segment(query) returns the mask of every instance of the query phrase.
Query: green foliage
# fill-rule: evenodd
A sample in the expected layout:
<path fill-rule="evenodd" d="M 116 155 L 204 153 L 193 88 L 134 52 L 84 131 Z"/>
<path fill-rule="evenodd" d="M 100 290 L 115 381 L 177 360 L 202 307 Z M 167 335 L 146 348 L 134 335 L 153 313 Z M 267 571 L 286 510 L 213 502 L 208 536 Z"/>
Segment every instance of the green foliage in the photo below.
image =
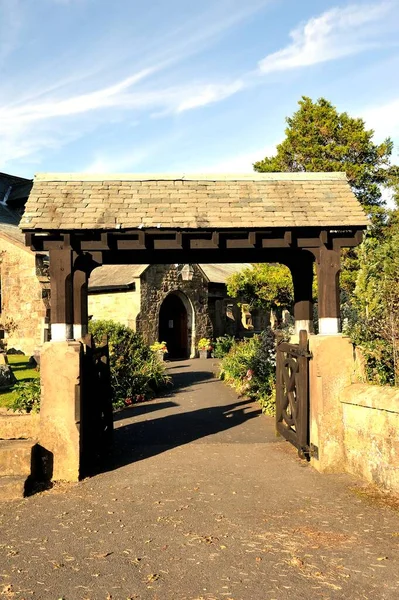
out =
<path fill-rule="evenodd" d="M 235 341 L 234 336 L 225 335 L 223 336 L 217 337 L 214 346 L 213 356 L 220 359 L 224 357 L 229 352 L 233 345 Z"/>
<path fill-rule="evenodd" d="M 275 411 L 275 338 L 270 328 L 264 332 L 249 339 L 245 339 L 234 343 L 228 354 L 224 357 L 221 364 L 220 377 L 230 385 L 240 394 L 258 400 L 264 412 L 273 415 Z"/>
<path fill-rule="evenodd" d="M 103 341 L 104 336 L 108 336 L 110 359 L 111 382 L 113 393 L 113 403 L 116 408 L 152 398 L 159 389 L 170 383 L 171 379 L 166 373 L 164 365 L 143 341 L 141 336 L 128 327 L 112 321 L 101 320 L 90 322 L 89 331 L 93 334 L 95 342 L 99 344 Z"/>
<path fill-rule="evenodd" d="M 8 355 L 7 359 L 18 382 L 28 382 L 34 379 L 40 379 L 40 374 L 38 367 L 33 367 L 28 358 L 24 355 Z M 15 390 L 16 388 L 16 384 L 12 389 L 0 391 L 0 406 L 8 408 L 13 404 L 16 398 L 17 394 Z"/>
<path fill-rule="evenodd" d="M 372 140 L 374 132 L 366 129 L 363 119 L 350 117 L 346 112 L 340 113 L 327 99 L 321 98 L 314 102 L 304 95 L 299 102 L 299 110 L 287 119 L 286 137 L 282 143 L 278 145 L 276 155 L 259 161 L 254 164 L 254 170 L 261 172 L 288 172 L 303 171 L 312 172 L 325 171 L 329 172 L 344 171 L 355 194 L 364 207 L 375 211 L 382 203 L 380 186 L 391 183 L 391 170 L 390 159 L 394 144 L 389 138 L 380 144 L 375 144 Z"/>
<path fill-rule="evenodd" d="M 359 249 L 359 270 L 353 297 L 351 303 L 351 311 L 347 316 L 347 322 L 345 330 L 350 336 L 353 342 L 361 347 L 366 361 L 366 370 L 369 380 L 382 384 L 399 385 L 399 228 L 394 218 L 392 223 L 385 231 L 385 238 L 381 239 L 369 235 Z"/>
<path fill-rule="evenodd" d="M 234 298 L 238 298 L 243 302 L 249 304 L 251 308 L 259 307 L 268 310 L 275 309 L 288 309 L 292 306 L 293 300 L 293 288 L 292 279 L 290 271 L 287 266 L 262 263 L 263 264 L 255 264 L 229 277 L 227 281 L 227 288 L 229 296 Z"/>
<path fill-rule="evenodd" d="M 8 406 L 12 410 L 15 412 L 38 413 L 40 409 L 40 400 L 41 394 L 40 379 L 37 378 L 30 381 L 22 382 L 15 385 L 13 389 L 13 397 Z"/>

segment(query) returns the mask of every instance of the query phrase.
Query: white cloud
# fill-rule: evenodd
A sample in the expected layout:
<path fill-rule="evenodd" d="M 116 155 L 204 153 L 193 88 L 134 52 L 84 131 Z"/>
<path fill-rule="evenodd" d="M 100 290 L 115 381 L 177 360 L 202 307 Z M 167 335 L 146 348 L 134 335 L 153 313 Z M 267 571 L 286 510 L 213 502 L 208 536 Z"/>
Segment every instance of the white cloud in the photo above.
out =
<path fill-rule="evenodd" d="M 122 105 L 124 104 L 124 92 L 146 77 L 155 72 L 158 67 L 153 67 L 142 71 L 126 78 L 115 84 L 93 92 L 79 95 L 64 99 L 49 101 L 36 104 L 26 104 L 22 106 L 3 110 L 0 119 L 0 128 L 2 123 L 9 123 L 10 119 L 18 119 L 19 121 L 28 122 L 44 119 L 80 114 L 107 107 Z"/>
<path fill-rule="evenodd" d="M 194 73 L 187 79 L 179 80 L 178 68 L 168 71 L 174 78 L 171 84 L 161 72 L 179 63 L 222 35 L 227 29 L 234 26 L 270 0 L 252 0 L 249 4 L 226 13 L 226 19 L 212 18 L 210 11 L 195 16 L 190 23 L 181 24 L 141 50 L 140 61 L 132 75 L 115 77 L 114 83 L 109 83 L 109 74 L 114 72 L 111 61 L 118 62 L 117 56 L 109 53 L 103 58 L 102 69 L 92 70 L 74 65 L 73 71 L 62 70 L 63 78 L 58 81 L 52 77 L 42 77 L 44 84 L 31 88 L 21 85 L 21 92 L 15 91 L 14 97 L 7 97 L 7 105 L 0 106 L 0 169 L 14 160 L 36 160 L 50 148 L 57 148 L 82 136 L 105 117 L 107 121 L 153 116 L 178 114 L 219 102 L 252 86 L 260 85 L 262 80 L 259 75 L 267 76 L 271 72 L 308 66 L 352 54 L 370 47 L 381 33 L 378 29 L 378 23 L 389 10 L 391 4 L 350 5 L 344 8 L 335 8 L 315 17 L 291 32 L 292 43 L 280 51 L 270 54 L 260 62 L 258 70 L 245 73 L 240 77 L 200 82 Z M 270 148 L 236 155 L 221 162 L 199 169 L 235 172 L 252 170 L 252 163 L 271 153 Z M 116 169 L 130 168 L 147 156 L 140 152 L 124 155 L 114 162 Z M 113 156 L 97 155 L 87 170 L 113 170 Z M 234 4 L 233 0 L 225 0 L 218 5 L 213 14 L 221 13 L 221 7 Z M 380 128 L 385 117 L 383 111 L 375 116 Z M 0 6 L 13 7 L 13 0 L 0 0 Z M 103 75 L 108 83 L 100 85 Z M 394 120 L 394 104 L 390 111 Z M 119 51 L 123 42 L 122 38 L 118 45 Z"/>
<path fill-rule="evenodd" d="M 361 5 L 350 5 L 344 8 L 333 8 L 294 29 L 290 34 L 292 41 L 287 47 L 268 55 L 259 62 L 259 68 L 262 74 L 304 67 L 337 59 L 363 51 L 376 43 L 377 22 L 385 16 L 391 7 L 389 2 L 375 4 Z"/>
<path fill-rule="evenodd" d="M 244 81 L 238 80 L 237 81 L 229 84 L 206 84 L 200 87 L 197 93 L 192 94 L 188 94 L 186 98 L 179 103 L 176 108 L 176 112 L 181 112 L 206 105 L 223 100 L 243 89 L 244 85 Z"/>

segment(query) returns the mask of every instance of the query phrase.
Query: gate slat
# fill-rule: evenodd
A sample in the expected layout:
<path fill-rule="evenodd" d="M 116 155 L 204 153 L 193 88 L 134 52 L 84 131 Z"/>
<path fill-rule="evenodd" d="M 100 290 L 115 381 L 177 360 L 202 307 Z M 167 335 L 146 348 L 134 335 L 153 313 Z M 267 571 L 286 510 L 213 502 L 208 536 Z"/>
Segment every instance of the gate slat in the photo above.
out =
<path fill-rule="evenodd" d="M 276 354 L 276 431 L 298 449 L 298 453 L 301 458 L 309 459 L 309 390 L 308 386 L 309 370 L 309 364 L 308 339 L 306 331 L 300 330 L 298 345 L 285 342 L 277 343 Z M 287 385 L 293 378 L 294 388 L 290 393 L 290 399 L 295 404 L 290 406 Z"/>

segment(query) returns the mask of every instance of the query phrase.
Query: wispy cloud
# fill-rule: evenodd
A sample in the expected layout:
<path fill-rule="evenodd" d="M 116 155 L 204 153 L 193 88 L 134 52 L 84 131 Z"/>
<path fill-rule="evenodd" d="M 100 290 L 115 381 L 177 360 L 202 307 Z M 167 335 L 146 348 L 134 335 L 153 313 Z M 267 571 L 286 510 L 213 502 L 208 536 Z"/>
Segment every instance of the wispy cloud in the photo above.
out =
<path fill-rule="evenodd" d="M 177 113 L 203 106 L 223 100 L 243 89 L 245 83 L 241 80 L 236 81 L 228 84 L 208 84 L 201 86 L 197 93 L 188 94 L 187 97 L 178 104 L 175 109 Z"/>
<path fill-rule="evenodd" d="M 253 70 L 234 77 L 212 75 L 202 81 L 194 68 L 179 75 L 179 63 L 210 45 L 270 0 L 252 0 L 244 5 L 237 0 L 220 0 L 216 8 L 194 14 L 190 21 L 164 30 L 164 36 L 156 36 L 138 51 L 142 39 L 133 41 L 124 58 L 125 69 L 118 63 L 118 75 L 111 79 L 113 72 L 112 63 L 121 59 L 117 54 L 106 52 L 100 65 L 94 59 L 91 67 L 73 64 L 73 71 L 63 70 L 59 80 L 53 78 L 53 72 L 42 85 L 29 88 L 21 84 L 21 93 L 7 98 L 7 103 L 0 107 L 0 169 L 11 160 L 38 160 L 42 152 L 52 148 L 58 148 L 84 135 L 92 123 L 123 119 L 132 119 L 177 115 L 222 101 L 246 89 L 263 84 L 270 73 L 313 65 L 361 52 L 380 42 L 384 20 L 392 6 L 389 2 L 364 5 L 353 4 L 342 8 L 333 8 L 299 26 L 291 32 L 291 43 L 284 48 L 265 57 Z M 145 150 L 128 152 L 116 158 L 103 153 L 96 155 L 86 170 L 115 170 L 133 167 L 145 159 L 153 148 L 147 146 Z M 217 170 L 248 170 L 254 161 L 269 153 L 265 150 L 236 155 L 214 166 Z M 0 0 L 0 9 L 6 7 L 10 16 L 21 0 Z M 0 54 L 11 50 L 10 42 L 0 40 Z M 126 73 L 129 55 L 134 66 Z M 63 4 L 82 0 L 52 0 Z M 124 41 L 120 41 L 117 46 L 119 54 Z"/>
<path fill-rule="evenodd" d="M 262 74 L 309 66 L 340 58 L 361 52 L 375 45 L 376 41 L 377 23 L 385 16 L 392 6 L 390 2 L 364 5 L 350 5 L 345 8 L 334 8 L 323 13 L 291 31 L 290 35 L 292 42 L 286 47 L 267 56 L 259 62 L 259 68 Z"/>
<path fill-rule="evenodd" d="M 244 6 L 236 0 L 222 0 L 214 7 L 210 4 L 205 11 L 197 11 L 190 19 L 175 26 L 162 29 L 161 34 L 148 37 L 123 39 L 127 32 L 122 30 L 115 40 L 108 41 L 114 52 L 91 48 L 95 55 L 89 70 L 87 58 L 85 67 L 73 60 L 73 72 L 61 68 L 62 78 L 54 79 L 54 64 L 47 78 L 43 75 L 43 84 L 34 86 L 19 82 L 17 73 L 13 86 L 9 85 L 6 103 L 0 104 L 0 167 L 4 168 L 11 161 L 31 156 L 35 161 L 40 151 L 65 144 L 73 137 L 84 135 L 88 128 L 87 123 L 96 119 L 95 114 L 101 111 L 125 112 L 140 111 L 148 115 L 179 113 L 220 100 L 237 91 L 241 84 L 234 82 L 225 84 L 196 81 L 176 81 L 176 73 L 168 86 L 162 73 L 184 61 L 216 41 L 230 29 L 237 25 L 271 0 L 251 0 Z M 121 68 L 123 54 L 127 66 L 129 54 L 137 71 L 110 82 L 110 74 L 116 70 L 112 65 L 112 59 Z M 21 0 L 0 0 L 0 8 L 7 8 L 11 18 L 14 8 Z M 0 40 L 0 50 L 6 51 L 5 41 Z M 102 70 L 97 59 L 101 55 Z M 100 84 L 104 81 L 108 81 L 108 85 Z M 86 121 L 82 127 L 82 116 Z"/>
<path fill-rule="evenodd" d="M 28 123 L 36 120 L 75 115 L 88 112 L 99 109 L 126 105 L 128 96 L 123 95 L 127 90 L 157 70 L 156 66 L 134 74 L 111 86 L 106 87 L 93 92 L 78 95 L 63 99 L 57 99 L 35 104 L 27 104 L 9 109 L 4 109 L 0 117 L 0 124 L 6 125 L 10 120 L 17 119 L 20 121 Z"/>

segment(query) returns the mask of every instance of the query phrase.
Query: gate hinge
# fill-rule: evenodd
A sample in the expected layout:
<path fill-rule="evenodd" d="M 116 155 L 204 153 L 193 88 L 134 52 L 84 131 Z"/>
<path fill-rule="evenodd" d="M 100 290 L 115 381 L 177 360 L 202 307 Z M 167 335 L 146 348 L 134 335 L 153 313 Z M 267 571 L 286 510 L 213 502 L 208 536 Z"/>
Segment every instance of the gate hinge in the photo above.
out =
<path fill-rule="evenodd" d="M 310 444 L 310 446 L 305 446 L 298 449 L 298 456 L 302 459 L 309 461 L 312 457 L 318 460 L 319 456 L 318 451 L 318 447 L 313 444 Z"/>
<path fill-rule="evenodd" d="M 309 453 L 310 457 L 315 458 L 317 461 L 319 458 L 319 451 L 318 446 L 315 445 L 311 443 L 309 449 Z"/>

